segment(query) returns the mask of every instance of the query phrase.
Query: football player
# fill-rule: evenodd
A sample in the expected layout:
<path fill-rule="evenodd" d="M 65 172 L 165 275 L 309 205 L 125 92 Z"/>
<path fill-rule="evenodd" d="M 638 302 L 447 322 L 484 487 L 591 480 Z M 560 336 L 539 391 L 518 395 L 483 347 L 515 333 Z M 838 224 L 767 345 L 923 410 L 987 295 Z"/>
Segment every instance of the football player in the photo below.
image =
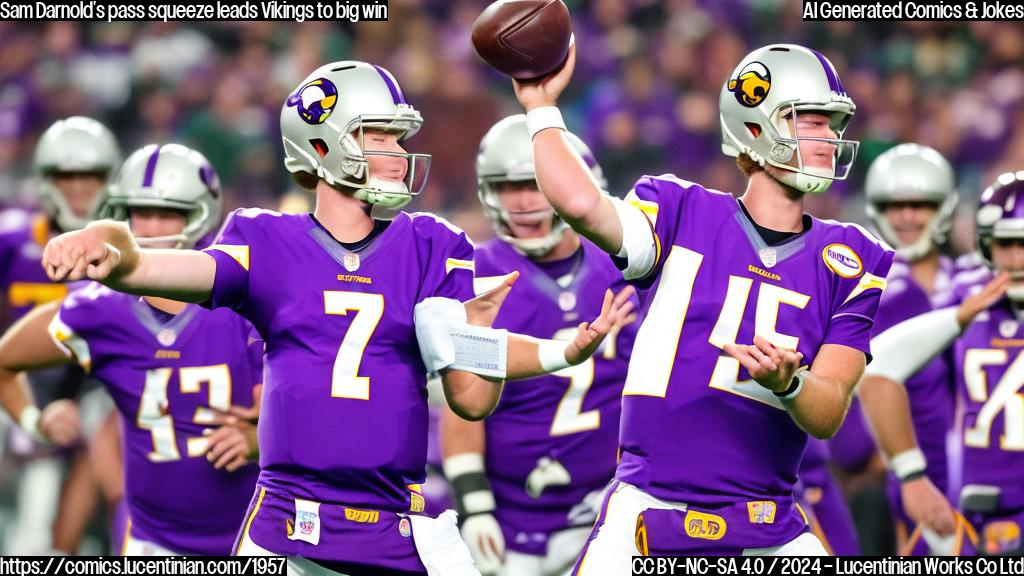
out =
<path fill-rule="evenodd" d="M 507 383 L 497 408 L 484 422 L 468 422 L 447 411 L 442 420 L 444 467 L 459 504 L 463 536 L 482 573 L 515 576 L 560 575 L 571 567 L 588 536 L 600 492 L 614 475 L 622 388 L 636 328 L 615 331 L 595 357 L 577 366 L 538 378 Z M 536 187 L 532 148 L 523 114 L 501 119 L 483 138 L 476 163 L 478 196 L 498 236 L 475 249 L 476 282 L 483 285 L 518 269 L 520 276 L 516 289 L 508 296 L 493 325 L 540 338 L 571 337 L 579 320 L 597 315 L 605 290 L 621 291 L 626 285 L 621 275 L 604 253 L 570 229 Z M 588 147 L 575 136 L 566 134 L 603 190 L 603 172 Z"/>
<path fill-rule="evenodd" d="M 831 63 L 820 53 L 798 45 L 770 45 L 748 54 L 722 86 L 719 103 L 724 152 L 735 157 L 749 184 L 740 198 L 668 175 L 642 177 L 623 201 L 603 195 L 566 139 L 557 100 L 573 73 L 575 49 L 562 69 L 540 80 L 514 83 L 517 97 L 526 110 L 540 188 L 564 220 L 615 258 L 625 277 L 641 289 L 641 322 L 624 389 L 619 466 L 589 541 L 574 569 L 574 574 L 627 574 L 633 554 L 825 554 L 792 496 L 808 434 L 827 439 L 840 427 L 869 354 L 869 332 L 894 253 L 859 226 L 815 219 L 803 212 L 804 195 L 825 192 L 834 180 L 846 178 L 858 145 L 842 137 L 855 109 Z"/>
<path fill-rule="evenodd" d="M 866 179 L 867 212 L 884 239 L 896 248 L 896 258 L 888 276 L 888 289 L 881 299 L 873 332 L 876 336 L 901 321 L 931 311 L 948 299 L 955 266 L 953 261 L 938 251 L 949 230 L 958 197 L 952 167 L 935 149 L 916 144 L 902 144 L 883 153 L 870 165 Z M 902 550 L 913 527 L 905 508 L 935 502 L 934 493 L 946 494 L 949 486 L 946 441 L 952 427 L 954 403 L 947 358 L 938 356 L 905 383 L 905 387 L 868 372 L 859 388 L 859 394 L 892 469 L 888 482 L 888 493 L 896 527 L 898 547 Z M 953 528 L 953 517 L 949 505 L 918 513 L 914 517 L 932 516 L 929 525 L 938 527 L 941 534 L 950 534 Z M 909 413 L 912 417 L 912 429 L 900 430 L 894 427 Z M 946 552 L 930 532 L 926 533 L 935 553 Z M 922 539 L 915 552 L 925 554 L 930 547 Z M 922 492 L 930 493 L 931 497 L 920 496 Z"/>
<path fill-rule="evenodd" d="M 266 372 L 259 425 L 260 479 L 239 535 L 237 553 L 294 555 L 297 568 L 357 574 L 385 570 L 393 574 L 476 574 L 451 512 L 434 519 L 423 515 L 424 502 L 417 485 L 423 481 L 427 431 L 426 372 L 440 369 L 448 403 L 458 415 L 476 420 L 489 414 L 499 398 L 502 377 L 529 377 L 577 364 L 589 357 L 620 314 L 629 314 L 628 292 L 605 298 L 604 314 L 593 324 L 582 322 L 572 343 L 511 337 L 487 327 L 515 277 L 506 278 L 497 289 L 463 307 L 473 296 L 472 248 L 464 233 L 437 216 L 399 212 L 423 187 L 429 156 L 407 152 L 399 142 L 417 131 L 423 121 L 388 70 L 367 63 L 344 60 L 315 69 L 287 98 L 280 115 L 286 167 L 300 185 L 316 193 L 315 212 L 293 215 L 247 208 L 234 212 L 213 245 L 204 251 L 140 250 L 123 228 L 102 221 L 49 243 L 43 261 L 54 280 L 92 277 L 120 290 L 175 297 L 214 308 L 230 307 L 251 321 L 266 341 Z M 454 330 L 466 336 L 455 345 Z"/>
<path fill-rule="evenodd" d="M 60 120 L 48 127 L 36 144 L 33 160 L 34 183 L 41 209 L 36 213 L 13 207 L 0 213 L 0 333 L 38 304 L 61 300 L 65 295 L 68 287 L 51 282 L 39 265 L 39 259 L 46 242 L 58 233 L 81 228 L 90 220 L 103 191 L 112 180 L 121 160 L 121 151 L 113 135 L 103 124 L 91 118 L 76 116 Z M 38 554 L 49 541 L 57 549 L 69 552 L 80 537 L 95 507 L 95 487 L 84 452 L 72 455 L 71 465 L 61 493 L 60 461 L 51 450 L 33 445 L 30 439 L 16 430 L 11 439 L 16 451 L 32 455 L 23 468 L 19 490 L 17 518 L 12 522 L 20 528 L 12 534 L 11 549 Z M 34 371 L 29 375 L 37 404 L 43 406 L 80 394 L 84 384 L 82 372 L 76 366 Z M 110 399 L 90 394 L 89 400 L 105 405 Z M 68 403 L 58 402 L 53 409 L 69 409 Z"/>
<path fill-rule="evenodd" d="M 959 497 L 960 508 L 980 541 L 979 552 L 987 554 L 1022 554 L 1021 527 L 1024 522 L 1024 490 L 1019 479 L 1024 466 L 1024 409 L 1019 391 L 1024 380 L 1019 374 L 1024 340 L 1021 324 L 1024 301 L 1024 171 L 1000 175 L 982 194 L 976 216 L 978 250 L 987 267 L 961 271 L 954 277 L 951 305 L 910 319 L 887 330 L 873 340 L 879 352 L 873 372 L 897 382 L 905 382 L 949 346 L 952 352 L 951 372 L 955 378 L 957 393 L 965 408 L 958 429 L 962 430 L 963 484 Z"/>
<path fill-rule="evenodd" d="M 125 494 L 130 520 L 121 553 L 132 555 L 201 554 L 228 555 L 259 471 L 255 465 L 242 466 L 245 454 L 219 454 L 213 465 L 206 461 L 211 442 L 207 435 L 218 413 L 252 402 L 252 390 L 261 378 L 261 342 L 251 340 L 252 326 L 228 310 L 208 311 L 198 306 L 154 297 L 140 298 L 116 292 L 97 283 L 88 283 L 75 289 L 63 302 L 43 305 L 22 318 L 0 342 L 0 388 L 4 407 L 28 432 L 61 445 L 71 443 L 78 433 L 76 420 L 48 407 L 42 414 L 30 404 L 30 397 L 15 379 L 20 371 L 74 362 L 106 385 L 120 413 L 124 438 Z M 188 249 L 218 224 L 223 200 L 215 172 L 203 154 L 180 145 L 153 145 L 137 150 L 126 161 L 113 188 L 106 195 L 99 214 L 128 222 L 132 234 L 148 245 Z"/>

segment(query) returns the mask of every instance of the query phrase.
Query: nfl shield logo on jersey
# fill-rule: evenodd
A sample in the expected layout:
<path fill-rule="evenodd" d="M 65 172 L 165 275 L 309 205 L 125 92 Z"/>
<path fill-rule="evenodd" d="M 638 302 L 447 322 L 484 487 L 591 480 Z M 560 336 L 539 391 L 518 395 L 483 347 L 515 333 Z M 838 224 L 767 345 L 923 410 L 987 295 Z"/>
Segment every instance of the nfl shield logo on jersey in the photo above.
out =
<path fill-rule="evenodd" d="M 343 262 L 344 267 L 350 272 L 354 272 L 359 269 L 360 265 L 360 260 L 359 255 L 355 253 L 349 252 L 344 255 Z"/>
<path fill-rule="evenodd" d="M 295 508 L 294 530 L 288 534 L 289 540 L 295 540 L 307 542 L 315 545 L 319 544 L 320 532 L 319 503 L 300 499 L 295 499 Z"/>
<path fill-rule="evenodd" d="M 170 328 L 165 328 L 158 333 L 157 338 L 159 343 L 165 346 L 170 346 L 174 344 L 176 340 L 177 336 L 176 331 Z"/>
<path fill-rule="evenodd" d="M 777 253 L 774 247 L 767 247 L 761 249 L 759 252 L 760 259 L 766 268 L 773 268 L 777 262 Z"/>
<path fill-rule="evenodd" d="M 999 324 L 999 329 L 1000 335 L 1004 338 L 1011 338 L 1017 333 L 1018 329 L 1018 325 L 1017 321 L 1010 319 L 1004 320 Z"/>
<path fill-rule="evenodd" d="M 309 512 L 298 512 L 298 524 L 299 530 L 302 535 L 312 535 L 315 528 L 317 516 L 315 513 Z"/>

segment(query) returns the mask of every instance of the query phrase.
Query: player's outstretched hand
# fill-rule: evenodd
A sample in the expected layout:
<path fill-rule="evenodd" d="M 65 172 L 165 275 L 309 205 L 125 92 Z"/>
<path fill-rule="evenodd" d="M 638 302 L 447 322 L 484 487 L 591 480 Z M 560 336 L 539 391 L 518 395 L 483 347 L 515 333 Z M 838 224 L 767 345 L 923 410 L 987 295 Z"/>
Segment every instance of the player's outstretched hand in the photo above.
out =
<path fill-rule="evenodd" d="M 567 86 L 572 76 L 575 64 L 575 42 L 571 41 L 566 61 L 563 65 L 544 77 L 531 80 L 523 80 L 513 79 L 514 90 L 517 98 L 526 111 L 539 107 L 556 105 L 558 98 Z"/>
<path fill-rule="evenodd" d="M 943 536 L 953 534 L 956 528 L 956 519 L 952 508 L 946 498 L 931 481 L 926 475 L 917 479 L 903 482 L 901 486 L 901 494 L 905 509 L 909 518 L 917 524 L 922 524 Z"/>
<path fill-rule="evenodd" d="M 79 411 L 77 406 L 72 400 L 62 399 L 50 403 L 43 410 L 38 425 L 40 433 L 56 445 L 64 447 L 75 444 L 81 438 L 81 427 Z"/>
<path fill-rule="evenodd" d="M 101 281 L 109 276 L 114 269 L 121 263 L 123 254 L 109 243 L 107 233 L 113 223 L 104 223 L 104 226 L 88 226 L 84 229 L 63 234 L 49 241 L 43 251 L 42 264 L 49 278 L 56 282 L 90 279 Z M 130 235 L 125 226 L 124 233 Z"/>
<path fill-rule="evenodd" d="M 739 361 L 742 366 L 749 372 L 750 376 L 762 386 L 774 392 L 780 392 L 786 390 L 790 385 L 795 374 L 800 367 L 803 356 L 800 352 L 776 347 L 763 337 L 755 335 L 753 345 L 726 344 L 724 350 Z"/>
<path fill-rule="evenodd" d="M 613 296 L 611 290 L 606 290 L 600 316 L 592 322 L 584 322 L 579 325 L 575 338 L 570 342 L 565 351 L 565 358 L 570 364 L 575 365 L 584 361 L 594 353 L 611 330 L 616 327 L 620 327 L 635 319 L 633 312 L 635 306 L 631 298 L 635 294 L 635 290 L 632 286 L 628 286 Z"/>
<path fill-rule="evenodd" d="M 519 276 L 519 271 L 514 271 L 505 276 L 500 284 L 475 298 L 464 303 L 466 311 L 468 324 L 478 326 L 491 327 L 506 297 Z"/>
<path fill-rule="evenodd" d="M 964 299 L 957 311 L 957 320 L 962 329 L 968 324 L 982 311 L 989 308 L 1005 294 L 1010 284 L 1010 273 L 1002 272 L 991 280 L 978 292 Z"/>

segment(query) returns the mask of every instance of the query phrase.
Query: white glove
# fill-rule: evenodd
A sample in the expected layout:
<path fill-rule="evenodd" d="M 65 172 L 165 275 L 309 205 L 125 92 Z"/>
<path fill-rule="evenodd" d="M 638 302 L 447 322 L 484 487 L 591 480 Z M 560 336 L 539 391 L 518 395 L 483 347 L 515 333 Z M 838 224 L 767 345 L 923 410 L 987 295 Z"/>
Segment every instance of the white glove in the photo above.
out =
<path fill-rule="evenodd" d="M 484 575 L 496 574 L 503 564 L 505 549 L 505 544 L 502 531 L 493 514 L 484 513 L 467 517 L 462 524 L 461 535 L 467 545 L 479 571 Z"/>

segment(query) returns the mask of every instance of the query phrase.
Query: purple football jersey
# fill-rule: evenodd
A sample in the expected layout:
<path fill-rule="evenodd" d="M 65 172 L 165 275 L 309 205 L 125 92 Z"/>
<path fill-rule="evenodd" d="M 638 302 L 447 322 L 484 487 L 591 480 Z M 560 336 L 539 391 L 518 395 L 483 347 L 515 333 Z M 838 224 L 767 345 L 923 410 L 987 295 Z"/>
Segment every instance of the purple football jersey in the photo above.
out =
<path fill-rule="evenodd" d="M 999 506 L 1001 510 L 1018 510 L 1024 508 L 1024 484 L 1020 481 L 1024 468 L 1024 397 L 1020 392 L 1024 379 L 1021 372 L 1024 368 L 1024 328 L 1008 298 L 1003 299 L 977 316 L 964 330 L 953 344 L 953 371 L 957 385 L 957 392 L 964 409 L 961 438 L 963 451 L 963 485 L 993 486 L 1000 489 Z M 953 304 L 978 290 L 993 276 L 987 268 L 979 268 L 960 272 L 954 279 Z"/>
<path fill-rule="evenodd" d="M 50 281 L 40 263 L 43 249 L 51 234 L 47 217 L 41 213 L 32 213 L 17 209 L 8 209 L 0 213 L 0 288 L 3 292 L 4 305 L 0 309 L 5 311 L 5 318 L 0 318 L 0 329 L 5 328 L 20 318 L 37 305 L 63 298 L 67 293 L 67 286 Z"/>
<path fill-rule="evenodd" d="M 472 246 L 462 232 L 433 215 L 400 213 L 368 246 L 357 252 L 348 251 L 309 214 L 287 215 L 256 209 L 234 211 L 214 244 L 206 250 L 218 263 L 210 307 L 229 306 L 250 320 L 266 341 L 264 390 L 259 427 L 261 486 L 275 496 L 396 512 L 423 511 L 423 497 L 408 486 L 423 483 L 427 446 L 428 415 L 425 367 L 420 356 L 413 320 L 413 307 L 425 298 L 436 296 L 465 301 L 473 297 Z"/>
<path fill-rule="evenodd" d="M 780 347 L 798 350 L 809 367 L 823 343 L 848 346 L 869 355 L 869 334 L 894 253 L 859 226 L 805 217 L 807 230 L 777 246 L 767 246 L 733 196 L 668 176 L 642 178 L 626 199 L 645 212 L 654 226 L 660 255 L 651 274 L 640 280 L 643 323 L 638 332 L 624 392 L 618 478 L 665 500 L 710 505 L 741 501 L 790 501 L 807 438 L 772 392 L 757 384 L 722 347 L 729 343 L 751 344 L 755 332 Z"/>
<path fill-rule="evenodd" d="M 250 464 L 233 473 L 215 469 L 205 458 L 207 442 L 202 433 L 213 415 L 211 408 L 226 410 L 232 405 L 252 406 L 252 387 L 260 381 L 262 347 L 248 322 L 230 311 L 209 311 L 192 304 L 175 317 L 156 310 L 136 296 L 122 294 L 92 282 L 68 295 L 49 329 L 56 341 L 108 389 L 121 415 L 125 466 L 125 495 L 129 510 L 131 535 L 180 553 L 228 555 L 256 482 L 258 467 Z"/>
<path fill-rule="evenodd" d="M 497 502 L 496 516 L 504 531 L 508 548 L 527 554 L 546 555 L 548 537 L 559 530 L 593 522 L 593 516 L 574 521 L 569 514 L 591 492 L 603 489 L 614 476 L 623 385 L 638 323 L 634 322 L 607 340 L 591 360 L 548 376 L 506 383 L 496 411 L 486 419 L 486 470 Z M 599 316 L 605 290 L 621 291 L 626 285 L 621 274 L 603 251 L 585 240 L 557 279 L 502 240 L 494 239 L 477 248 L 475 258 L 478 281 L 520 270 L 521 276 L 506 299 L 494 325 L 521 334 L 547 339 L 573 337 L 579 323 Z M 556 469 L 568 472 L 565 476 L 553 473 Z"/>

